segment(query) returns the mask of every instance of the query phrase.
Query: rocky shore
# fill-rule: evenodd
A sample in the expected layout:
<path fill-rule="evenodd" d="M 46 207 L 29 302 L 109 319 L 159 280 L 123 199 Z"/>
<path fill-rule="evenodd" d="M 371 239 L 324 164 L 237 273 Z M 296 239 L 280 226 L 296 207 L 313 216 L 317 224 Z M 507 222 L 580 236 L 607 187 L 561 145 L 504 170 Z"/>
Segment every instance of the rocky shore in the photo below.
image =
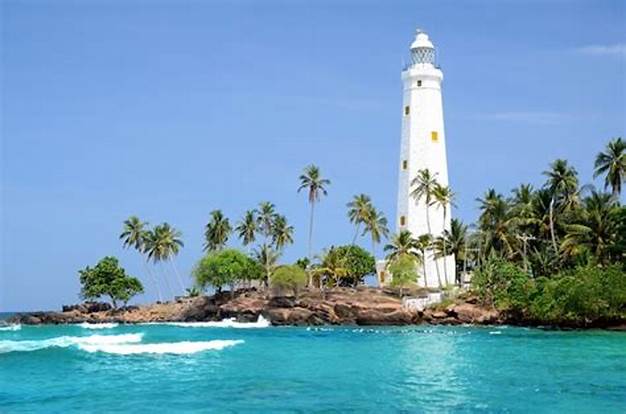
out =
<path fill-rule="evenodd" d="M 128 307 L 114 310 L 106 303 L 85 303 L 76 305 L 64 306 L 61 312 L 33 312 L 17 314 L 10 319 L 8 323 L 35 324 L 113 323 L 188 322 L 218 321 L 232 317 L 239 322 L 255 322 L 261 315 L 273 325 L 293 325 L 297 326 L 314 325 L 410 325 L 424 323 L 436 325 L 457 325 L 461 324 L 488 325 L 510 324 L 515 325 L 540 325 L 515 320 L 493 309 L 482 307 L 474 296 L 466 295 L 452 303 L 442 304 L 423 310 L 409 309 L 403 306 L 402 301 L 396 292 L 368 287 L 353 288 L 336 288 L 328 290 L 323 295 L 317 290 L 303 292 L 297 299 L 293 297 L 271 297 L 267 293 L 254 290 L 242 290 L 231 296 L 228 292 L 211 296 L 184 297 L 170 302 Z M 626 329 L 624 321 L 583 326 L 622 330 Z"/>

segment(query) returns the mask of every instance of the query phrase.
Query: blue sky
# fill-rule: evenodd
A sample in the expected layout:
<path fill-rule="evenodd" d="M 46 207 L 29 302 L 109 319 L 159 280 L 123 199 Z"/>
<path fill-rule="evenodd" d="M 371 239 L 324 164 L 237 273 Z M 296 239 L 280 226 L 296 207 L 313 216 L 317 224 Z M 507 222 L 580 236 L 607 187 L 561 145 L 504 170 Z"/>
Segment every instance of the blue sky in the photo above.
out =
<path fill-rule="evenodd" d="M 394 223 L 401 112 L 400 71 L 416 27 L 425 29 L 436 44 L 445 77 L 443 89 L 450 178 L 458 197 L 454 215 L 470 222 L 478 215 L 475 199 L 491 186 L 505 193 L 522 181 L 541 185 L 541 173 L 554 158 L 567 158 L 578 170 L 583 182 L 591 182 L 593 158 L 611 137 L 626 135 L 626 14 L 624 1 L 223 1 L 4 1 L 2 6 L 2 243 L 0 287 L 0 311 L 51 308 L 78 300 L 77 270 L 107 255 L 117 255 L 130 273 L 145 278 L 138 255 L 123 250 L 118 240 L 122 221 L 132 213 L 155 224 L 166 220 L 184 233 L 185 246 L 176 262 L 186 276 L 202 253 L 202 233 L 210 211 L 219 207 L 234 221 L 260 201 L 271 200 L 296 228 L 296 243 L 284 253 L 287 262 L 306 254 L 308 208 L 305 195 L 296 193 L 297 178 L 304 165 L 315 162 L 333 183 L 316 213 L 315 248 L 349 242 L 354 231 L 346 219 L 345 203 L 356 193 L 366 192 Z M 154 291 L 146 281 L 147 292 L 139 301 L 153 300 Z"/>

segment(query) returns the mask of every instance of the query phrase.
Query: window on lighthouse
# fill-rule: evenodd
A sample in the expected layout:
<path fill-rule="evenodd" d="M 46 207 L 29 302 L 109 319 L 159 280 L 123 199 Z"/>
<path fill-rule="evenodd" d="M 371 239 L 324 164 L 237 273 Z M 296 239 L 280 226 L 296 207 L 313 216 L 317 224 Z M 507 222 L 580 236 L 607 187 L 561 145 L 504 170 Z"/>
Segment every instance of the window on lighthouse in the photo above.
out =
<path fill-rule="evenodd" d="M 410 114 L 410 105 L 409 107 L 408 105 L 404 107 L 404 115 L 407 116 Z"/>
<path fill-rule="evenodd" d="M 402 168 L 403 170 L 407 170 L 408 166 L 408 162 L 407 160 L 403 160 L 402 163 Z"/>
<path fill-rule="evenodd" d="M 420 87 L 422 86 L 422 81 L 420 80 L 417 81 L 417 86 Z"/>
<path fill-rule="evenodd" d="M 400 219 L 400 224 L 401 226 L 405 226 L 406 224 L 406 218 L 405 216 L 401 216 Z"/>
<path fill-rule="evenodd" d="M 432 131 L 431 134 L 431 138 L 432 142 L 438 142 L 438 132 L 436 131 Z"/>

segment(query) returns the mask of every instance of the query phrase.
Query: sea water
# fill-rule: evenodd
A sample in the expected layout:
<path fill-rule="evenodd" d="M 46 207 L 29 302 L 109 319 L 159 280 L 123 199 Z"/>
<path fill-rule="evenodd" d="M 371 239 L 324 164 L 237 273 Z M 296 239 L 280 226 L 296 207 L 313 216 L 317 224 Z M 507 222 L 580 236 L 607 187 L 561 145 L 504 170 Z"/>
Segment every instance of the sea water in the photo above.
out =
<path fill-rule="evenodd" d="M 313 327 L 309 328 L 269 327 L 265 320 L 249 325 L 233 322 L 190 324 L 185 323 L 130 325 L 1 326 L 0 331 L 0 413 L 171 412 L 201 413 L 208 412 L 352 412 L 356 413 L 431 412 L 626 412 L 626 333 L 591 331 L 562 332 L 510 327 Z"/>

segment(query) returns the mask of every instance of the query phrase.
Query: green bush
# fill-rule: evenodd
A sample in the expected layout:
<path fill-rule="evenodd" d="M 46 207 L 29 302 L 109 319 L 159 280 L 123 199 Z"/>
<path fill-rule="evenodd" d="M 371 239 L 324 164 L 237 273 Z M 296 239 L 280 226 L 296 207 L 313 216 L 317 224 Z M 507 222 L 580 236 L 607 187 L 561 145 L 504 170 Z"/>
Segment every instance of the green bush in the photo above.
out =
<path fill-rule="evenodd" d="M 406 254 L 403 254 L 394 259 L 389 266 L 389 271 L 392 275 L 392 279 L 391 286 L 400 288 L 400 295 L 403 296 L 403 289 L 407 286 L 416 282 L 418 277 L 417 268 L 417 263 L 414 257 Z"/>
<path fill-rule="evenodd" d="M 332 247 L 324 258 L 321 264 L 321 268 L 333 269 L 338 270 L 337 266 L 340 268 L 341 272 L 334 272 L 340 285 L 347 286 L 355 286 L 359 283 L 363 283 L 363 278 L 367 275 L 375 273 L 375 259 L 371 254 L 361 247 L 354 245 L 346 245 L 344 246 Z"/>
<path fill-rule="evenodd" d="M 143 292 L 143 287 L 141 283 L 137 278 L 127 275 L 124 269 L 119 266 L 118 258 L 107 256 L 98 262 L 94 268 L 88 266 L 84 269 L 79 271 L 79 277 L 81 285 L 81 296 L 85 299 L 97 299 L 103 296 L 108 296 L 111 300 L 113 307 L 117 309 L 117 302 L 122 301 L 125 306 L 130 299 L 135 295 Z"/>
<path fill-rule="evenodd" d="M 201 259 L 197 264 L 192 273 L 198 286 L 204 289 L 208 286 L 214 287 L 219 294 L 224 286 L 234 286 L 235 283 L 245 280 L 252 280 L 260 278 L 260 270 L 258 264 L 241 252 L 235 249 L 226 249 L 216 252 L 210 253 Z"/>
<path fill-rule="evenodd" d="M 281 293 L 285 290 L 291 290 L 297 298 L 299 295 L 299 291 L 306 285 L 308 278 L 306 273 L 299 265 L 284 265 L 286 266 L 281 266 L 276 269 L 271 278 L 271 287 Z"/>

